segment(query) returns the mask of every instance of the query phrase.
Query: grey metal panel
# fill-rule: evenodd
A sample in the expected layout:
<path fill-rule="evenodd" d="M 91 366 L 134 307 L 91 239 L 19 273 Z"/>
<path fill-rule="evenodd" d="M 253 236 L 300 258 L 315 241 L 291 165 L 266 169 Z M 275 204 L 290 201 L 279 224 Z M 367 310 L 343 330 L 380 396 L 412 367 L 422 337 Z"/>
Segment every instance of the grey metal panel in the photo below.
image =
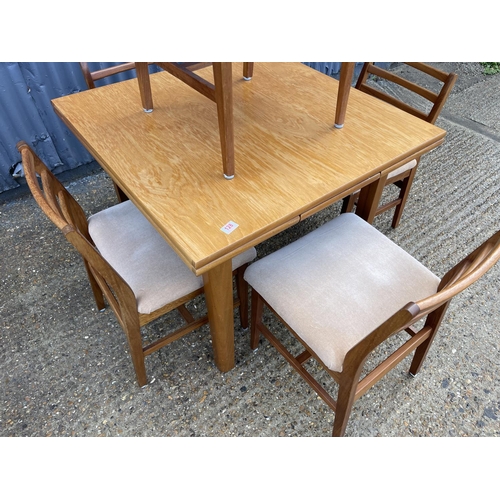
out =
<path fill-rule="evenodd" d="M 86 90 L 86 84 L 78 63 L 20 63 L 20 67 L 31 103 L 38 116 L 38 122 L 30 122 L 34 125 L 30 135 L 23 139 L 29 142 L 45 163 L 56 173 L 93 161 L 92 157 L 80 142 L 64 124 L 54 111 L 51 103 L 51 99 Z"/>
<path fill-rule="evenodd" d="M 0 171 L 0 190 L 10 189 L 18 185 L 9 174 L 10 168 L 19 161 L 17 150 L 13 146 L 22 137 L 28 137 L 32 127 L 40 127 L 40 121 L 35 109 L 30 104 L 30 98 L 27 93 L 22 74 L 18 63 L 1 63 L 0 68 Z"/>
<path fill-rule="evenodd" d="M 77 62 L 76 67 L 80 74 L 75 72 L 75 63 L 14 63 L 0 63 L 0 142 L 3 146 L 0 150 L 0 166 L 1 180 L 0 191 L 17 187 L 18 183 L 8 173 L 20 160 L 15 144 L 21 139 L 29 143 L 46 164 L 55 171 L 73 168 L 77 165 L 90 162 L 92 158 L 56 115 L 51 106 L 50 99 L 85 89 L 85 83 Z M 61 148 L 62 155 L 60 155 L 56 146 L 57 142 L 68 145 Z"/>
<path fill-rule="evenodd" d="M 341 62 L 304 62 L 304 64 L 310 67 L 328 75 L 338 79 L 340 75 Z M 364 63 L 362 62 L 357 62 L 355 67 L 355 71 L 354 76 L 356 80 L 361 70 Z M 393 63 L 385 62 L 376 62 L 375 65 L 385 68 L 387 68 Z"/>
<path fill-rule="evenodd" d="M 25 140 L 55 174 L 92 162 L 93 158 L 79 141 L 54 112 L 50 99 L 87 90 L 86 84 L 78 62 L 1 62 L 0 67 L 0 192 L 18 187 L 19 183 L 13 178 L 11 174 L 20 161 L 20 156 L 16 148 L 17 141 Z M 98 85 L 120 81 L 136 76 L 134 70 L 110 77 Z M 90 63 L 91 70 L 107 67 L 117 62 L 98 63 Z M 158 68 L 152 67 L 150 72 L 156 72 Z"/>
<path fill-rule="evenodd" d="M 340 72 L 341 62 L 305 62 L 304 64 L 323 73 L 337 78 Z"/>

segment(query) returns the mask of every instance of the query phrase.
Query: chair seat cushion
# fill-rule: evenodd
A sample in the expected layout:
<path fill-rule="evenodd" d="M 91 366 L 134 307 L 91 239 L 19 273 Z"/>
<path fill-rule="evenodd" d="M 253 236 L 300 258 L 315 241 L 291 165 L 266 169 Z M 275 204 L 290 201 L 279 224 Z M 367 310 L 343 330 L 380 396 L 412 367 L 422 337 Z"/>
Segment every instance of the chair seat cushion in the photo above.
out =
<path fill-rule="evenodd" d="M 414 159 L 409 162 L 401 166 L 390 173 L 387 178 L 388 180 L 401 174 L 402 173 L 412 169 L 413 168 L 417 165 L 417 161 L 418 160 Z"/>
<path fill-rule="evenodd" d="M 405 172 L 410 170 L 417 166 L 417 161 L 418 160 L 414 159 L 409 162 L 399 167 L 390 173 L 387 177 L 387 179 L 386 184 L 390 183 L 390 179 L 395 177 Z M 361 190 L 356 190 L 353 194 L 359 193 L 360 191 Z"/>
<path fill-rule="evenodd" d="M 197 277 L 186 265 L 177 254 L 135 206 L 129 201 L 118 204 L 89 217 L 89 233 L 100 253 L 127 283 L 135 294 L 139 313 L 149 314 L 167 304 L 203 287 L 203 280 L 201 276 Z M 233 270 L 257 257 L 255 248 L 251 248 L 232 259 Z"/>
<path fill-rule="evenodd" d="M 406 252 L 372 226 L 354 214 L 348 213 L 339 216 L 298 240 L 250 265 L 245 272 L 245 278 L 248 282 L 321 360 L 329 370 L 340 372 L 347 352 L 394 313 L 411 301 L 415 302 L 436 292 L 440 279 Z"/>

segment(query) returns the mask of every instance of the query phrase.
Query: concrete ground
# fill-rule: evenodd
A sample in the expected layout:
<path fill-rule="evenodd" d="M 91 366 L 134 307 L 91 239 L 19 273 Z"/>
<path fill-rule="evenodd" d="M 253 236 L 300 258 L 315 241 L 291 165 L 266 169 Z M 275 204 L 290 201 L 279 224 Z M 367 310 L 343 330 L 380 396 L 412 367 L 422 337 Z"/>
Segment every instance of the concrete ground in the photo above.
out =
<path fill-rule="evenodd" d="M 249 348 L 249 332 L 240 330 L 237 316 L 235 326 L 236 368 L 223 375 L 214 365 L 208 326 L 201 329 L 150 356 L 145 363 L 152 382 L 142 389 L 137 385 L 123 333 L 111 310 L 97 312 L 80 257 L 44 215 L 24 188 L 0 195 L 1 300 L 0 305 L 0 436 L 288 436 L 321 437 L 331 435 L 334 414 L 265 340 L 255 352 Z M 346 436 L 500 436 L 500 264 L 452 302 L 439 334 L 420 374 L 414 379 L 408 376 L 409 359 L 405 360 L 355 404 L 347 429 Z M 391 212 L 377 217 L 374 225 L 440 276 L 499 228 L 500 172 L 500 75 L 484 76 L 478 63 L 434 63 L 439 67 L 456 71 L 460 78 L 437 124 L 448 132 L 445 144 L 423 157 L 399 229 L 390 229 Z M 66 185 L 89 214 L 116 203 L 110 178 L 95 165 L 82 176 L 66 173 Z M 256 247 L 260 258 L 339 214 L 340 202 Z M 178 320 L 175 316 L 158 320 L 144 329 L 147 338 L 168 329 Z M 272 319 L 272 330 L 283 329 Z M 202 299 L 192 306 L 203 310 Z"/>

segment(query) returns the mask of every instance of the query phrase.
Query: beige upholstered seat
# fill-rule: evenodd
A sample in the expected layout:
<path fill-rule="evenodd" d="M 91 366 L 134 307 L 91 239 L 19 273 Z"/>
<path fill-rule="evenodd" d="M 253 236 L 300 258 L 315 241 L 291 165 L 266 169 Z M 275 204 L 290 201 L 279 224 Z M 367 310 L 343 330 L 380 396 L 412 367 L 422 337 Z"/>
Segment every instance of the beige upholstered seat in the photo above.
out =
<path fill-rule="evenodd" d="M 416 167 L 417 165 L 417 160 L 414 159 L 391 172 L 386 178 L 391 179 L 400 175 Z"/>
<path fill-rule="evenodd" d="M 137 299 L 137 306 L 139 313 L 148 314 L 203 287 L 203 278 L 194 274 L 136 207 L 128 200 L 91 216 L 88 221 L 90 235 L 100 253 L 127 283 L 131 288 Z M 257 250 L 253 247 L 234 258 L 232 262 L 233 270 L 255 259 Z"/>
<path fill-rule="evenodd" d="M 406 252 L 373 227 L 354 214 L 342 214 L 304 237 L 249 266 L 245 273 L 245 279 L 268 303 L 275 311 L 320 358 L 328 369 L 340 372 L 347 352 L 385 320 L 409 302 L 424 298 L 436 292 L 440 279 Z"/>
<path fill-rule="evenodd" d="M 47 216 L 61 231 L 82 256 L 98 309 L 105 308 L 104 297 L 113 310 L 126 335 L 138 382 L 142 386 L 147 383 L 145 357 L 208 322 L 207 315 L 195 319 L 184 305 L 204 291 L 202 278 L 194 275 L 155 229 L 130 201 L 125 201 L 91 216 L 88 221 L 81 207 L 66 189 L 35 154 L 26 143 L 20 142 L 17 147 L 21 153 L 27 183 L 36 201 Z M 178 310 L 187 324 L 147 345 L 143 345 L 140 328 L 174 309 Z M 245 266 L 257 256 L 255 249 L 251 248 L 233 259 L 233 273 L 236 277 L 238 298 L 234 306 L 240 306 L 240 320 L 243 328 L 248 327 L 248 289 L 243 277 Z"/>
<path fill-rule="evenodd" d="M 257 348 L 261 332 L 335 412 L 333 435 L 339 436 L 344 434 L 352 404 L 391 369 L 409 354 L 415 351 L 409 372 L 414 375 L 419 371 L 451 299 L 485 273 L 500 257 L 500 231 L 493 236 L 440 279 L 415 259 L 368 223 L 354 214 L 346 213 L 330 221 L 309 234 L 250 265 L 245 272 L 245 278 L 252 287 L 251 348 Z M 268 306 L 302 344 L 305 350 L 297 356 L 292 355 L 263 322 L 263 305 Z M 411 337 L 360 381 L 360 377 L 366 360 L 377 346 L 394 334 L 405 331 Z M 305 364 L 311 357 L 315 358 L 340 385 L 336 401 L 306 368 Z M 419 331 L 412 326 L 424 317 L 425 322 Z"/>

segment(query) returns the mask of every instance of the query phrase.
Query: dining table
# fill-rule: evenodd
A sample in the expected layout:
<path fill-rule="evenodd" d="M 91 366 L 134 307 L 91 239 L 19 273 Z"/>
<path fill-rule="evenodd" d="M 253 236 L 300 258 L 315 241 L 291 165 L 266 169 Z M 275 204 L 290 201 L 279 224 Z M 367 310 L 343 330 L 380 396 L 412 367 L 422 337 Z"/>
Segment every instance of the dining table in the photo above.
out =
<path fill-rule="evenodd" d="M 445 131 L 354 88 L 350 90 L 342 128 L 335 127 L 339 81 L 302 63 L 284 62 L 256 62 L 252 80 L 243 79 L 242 63 L 232 63 L 232 78 L 235 176 L 228 181 L 223 175 L 216 104 L 164 70 L 150 75 L 155 110 L 147 114 L 143 111 L 137 78 L 57 98 L 52 101 L 55 111 L 113 180 L 178 254 L 193 273 L 203 278 L 215 364 L 224 373 L 235 367 L 232 265 L 233 257 L 331 205 L 358 190 L 362 190 L 355 213 L 366 219 L 370 219 L 370 207 L 389 172 L 444 143 Z M 211 67 L 200 69 L 200 75 L 208 81 L 213 77 Z"/>

